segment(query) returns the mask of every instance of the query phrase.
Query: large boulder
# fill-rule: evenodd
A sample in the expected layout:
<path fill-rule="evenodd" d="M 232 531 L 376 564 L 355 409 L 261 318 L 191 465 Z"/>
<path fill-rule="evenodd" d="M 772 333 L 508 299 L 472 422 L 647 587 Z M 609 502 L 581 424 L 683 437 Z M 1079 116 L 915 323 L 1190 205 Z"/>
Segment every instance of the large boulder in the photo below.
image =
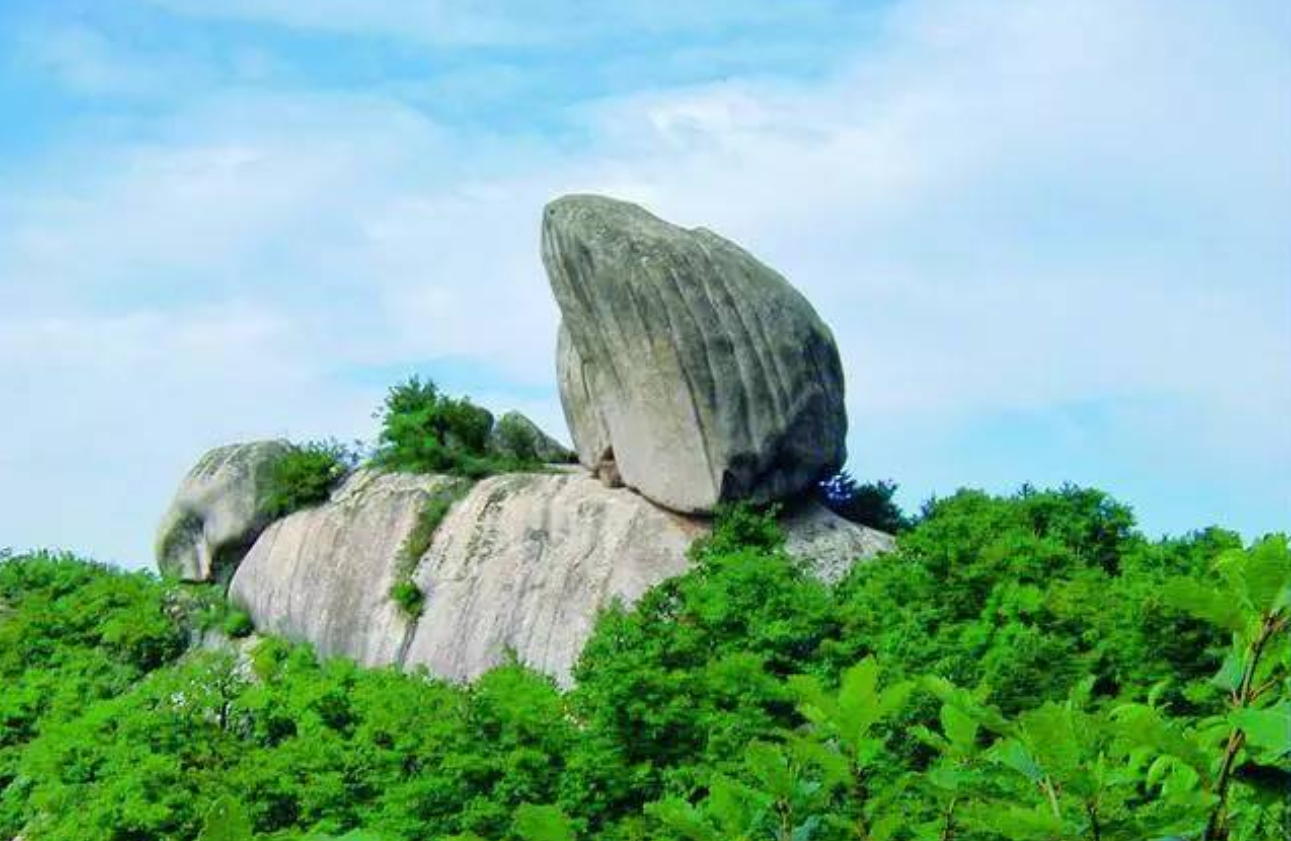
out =
<path fill-rule="evenodd" d="M 328 503 L 291 514 L 268 527 L 241 563 L 230 584 L 229 599 L 249 612 L 258 630 L 312 643 L 322 657 L 344 656 L 368 666 L 401 662 L 413 621 L 389 596 L 403 566 L 412 567 L 417 558 L 404 558 L 405 545 L 430 497 L 455 482 L 451 477 L 382 472 L 366 469 L 355 472 L 334 491 Z"/>
<path fill-rule="evenodd" d="M 791 496 L 836 471 L 845 460 L 846 420 L 842 369 L 833 337 L 807 300 L 780 275 L 731 242 L 704 228 L 685 229 L 669 224 L 632 204 L 599 196 L 577 195 L 556 199 L 545 208 L 542 230 L 542 256 L 563 320 L 557 358 L 561 398 L 580 461 L 612 485 L 620 481 L 656 502 L 678 512 L 709 513 L 722 501 L 745 499 L 763 501 Z"/>
<path fill-rule="evenodd" d="M 406 543 L 424 503 L 458 479 L 358 472 L 325 505 L 291 515 L 267 529 L 240 566 L 231 586 L 230 597 L 250 613 L 258 629 L 313 644 L 323 656 L 345 656 L 370 665 L 424 666 L 445 679 L 470 680 L 514 654 L 522 662 L 566 683 L 600 610 L 615 600 L 631 605 L 649 588 L 686 570 L 689 543 L 710 529 L 710 521 L 667 512 L 626 489 L 609 489 L 582 471 L 501 475 L 478 482 L 450 509 L 417 562 L 411 579 L 426 596 L 421 617 L 412 619 L 390 599 L 391 586 L 409 571 Z M 831 579 L 857 559 L 890 547 L 889 537 L 842 520 L 813 503 L 792 512 L 784 519 L 790 548 L 808 558 L 825 558 L 817 573 Z"/>
<path fill-rule="evenodd" d="M 156 562 L 160 572 L 189 581 L 225 580 L 272 518 L 265 508 L 265 485 L 276 462 L 291 450 L 290 444 L 280 439 L 222 446 L 206 453 L 183 479 L 169 508 L 163 517 L 156 540 Z"/>
<path fill-rule="evenodd" d="M 503 415 L 494 425 L 490 433 L 489 449 L 496 454 L 527 461 L 536 461 L 554 464 L 572 462 L 576 457 L 568 448 L 547 434 L 535 423 L 522 413 L 513 411 Z"/>

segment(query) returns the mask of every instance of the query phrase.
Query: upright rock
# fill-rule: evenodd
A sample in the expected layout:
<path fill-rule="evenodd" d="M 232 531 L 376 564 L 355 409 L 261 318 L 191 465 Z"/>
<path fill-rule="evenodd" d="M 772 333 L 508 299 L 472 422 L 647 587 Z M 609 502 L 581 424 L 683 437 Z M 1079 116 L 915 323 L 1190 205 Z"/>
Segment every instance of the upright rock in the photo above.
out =
<path fill-rule="evenodd" d="M 611 484 L 621 481 L 655 502 L 679 512 L 708 513 L 720 502 L 741 499 L 764 501 L 792 495 L 838 469 L 845 459 L 846 420 L 841 366 L 832 335 L 804 297 L 775 272 L 732 243 L 706 229 L 679 229 L 632 204 L 603 197 L 581 195 L 559 198 L 546 207 L 542 228 L 543 260 L 564 321 L 557 356 L 561 398 L 581 462 Z"/>
<path fill-rule="evenodd" d="M 271 519 L 264 508 L 264 487 L 274 463 L 292 449 L 286 441 L 272 440 L 222 446 L 206 453 L 183 480 L 159 528 L 156 544 L 156 563 L 161 572 L 189 581 L 207 581 L 226 578 Z"/>

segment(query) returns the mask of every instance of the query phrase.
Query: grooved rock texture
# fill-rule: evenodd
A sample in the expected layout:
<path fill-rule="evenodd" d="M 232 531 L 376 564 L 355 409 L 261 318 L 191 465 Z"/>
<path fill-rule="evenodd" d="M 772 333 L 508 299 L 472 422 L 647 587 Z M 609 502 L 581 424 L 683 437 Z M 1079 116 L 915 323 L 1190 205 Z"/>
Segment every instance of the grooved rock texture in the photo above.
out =
<path fill-rule="evenodd" d="M 270 520 L 263 507 L 263 486 L 275 462 L 292 448 L 286 441 L 273 440 L 221 446 L 206 453 L 183 479 L 169 508 L 163 517 L 156 540 L 156 562 L 160 571 L 188 581 L 207 581 L 226 578 Z"/>
<path fill-rule="evenodd" d="M 842 369 L 833 336 L 807 301 L 786 280 L 733 243 L 705 229 L 678 228 L 629 203 L 598 196 L 576 195 L 553 200 L 545 209 L 542 230 L 543 261 L 563 318 L 557 361 L 561 399 L 581 462 L 611 484 L 620 481 L 657 503 L 679 512 L 708 513 L 721 501 L 743 499 L 762 501 L 790 496 L 838 469 L 845 459 L 846 420 Z"/>
<path fill-rule="evenodd" d="M 703 527 L 654 506 L 627 490 L 608 490 L 580 471 L 565 475 L 510 474 L 483 480 L 449 513 L 420 564 L 414 580 L 426 595 L 426 607 L 407 651 L 406 664 L 424 664 L 435 674 L 455 680 L 470 680 L 503 660 L 508 650 L 514 651 L 521 662 L 566 681 L 601 608 L 617 598 L 631 604 L 651 586 L 686 569 L 686 548 Z"/>
<path fill-rule="evenodd" d="M 430 495 L 456 480 L 443 476 L 425 476 L 359 470 L 342 483 L 326 504 L 291 514 L 265 530 L 240 565 L 231 582 L 229 598 L 249 612 L 258 630 L 312 643 L 322 657 L 344 656 L 369 666 L 400 662 L 413 623 L 388 596 L 401 564 L 401 551 Z"/>
<path fill-rule="evenodd" d="M 413 579 L 425 595 L 425 609 L 417 621 L 409 620 L 388 598 L 400 566 L 400 551 L 426 498 L 456 479 L 358 472 L 323 506 L 292 515 L 265 530 L 233 578 L 230 597 L 253 617 L 258 630 L 312 643 L 323 656 L 346 656 L 367 664 L 423 665 L 439 677 L 468 681 L 505 660 L 508 652 L 565 684 L 601 609 L 617 599 L 631 605 L 650 587 L 687 569 L 686 550 L 694 538 L 708 532 L 709 522 L 665 511 L 626 489 L 609 489 L 581 470 L 561 473 L 508 474 L 483 480 L 452 506 L 417 565 Z M 890 537 L 841 520 L 813 503 L 784 518 L 791 548 L 809 558 L 827 558 L 817 574 L 833 579 L 855 560 L 890 547 Z"/>

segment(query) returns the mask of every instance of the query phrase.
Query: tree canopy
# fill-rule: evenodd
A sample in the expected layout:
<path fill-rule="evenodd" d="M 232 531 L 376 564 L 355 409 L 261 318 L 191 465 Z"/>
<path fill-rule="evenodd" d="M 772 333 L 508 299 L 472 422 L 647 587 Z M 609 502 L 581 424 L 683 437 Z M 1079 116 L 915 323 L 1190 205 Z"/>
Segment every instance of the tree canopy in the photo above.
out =
<path fill-rule="evenodd" d="M 1150 540 L 1136 530 L 1131 510 L 1098 491 L 1069 487 L 1000 497 L 968 490 L 930 504 L 902 533 L 895 551 L 858 566 L 835 587 L 818 582 L 786 549 L 772 514 L 737 508 L 723 514 L 713 535 L 693 546 L 691 571 L 651 589 L 637 605 L 606 610 L 584 651 L 570 692 L 517 664 L 501 667 L 469 686 L 316 658 L 310 649 L 268 637 L 209 644 L 244 624 L 214 592 L 49 553 L 2 557 L 0 582 L 0 838 L 51 841 L 309 839 L 543 841 L 765 841 L 1076 839 L 1282 839 L 1291 816 L 1291 558 L 1284 535 L 1245 544 L 1233 533 L 1212 528 L 1179 538 Z"/>

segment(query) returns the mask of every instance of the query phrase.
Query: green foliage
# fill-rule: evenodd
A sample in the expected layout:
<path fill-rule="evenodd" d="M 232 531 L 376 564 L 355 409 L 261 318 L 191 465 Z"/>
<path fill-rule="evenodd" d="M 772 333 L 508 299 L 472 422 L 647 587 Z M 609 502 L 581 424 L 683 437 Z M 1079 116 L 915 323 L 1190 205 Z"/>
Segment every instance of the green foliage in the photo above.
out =
<path fill-rule="evenodd" d="M 471 478 L 480 478 L 497 473 L 535 469 L 540 466 L 536 460 L 500 455 L 491 451 L 489 444 L 493 423 L 492 415 L 466 398 L 453 398 L 441 393 L 433 382 L 414 377 L 391 388 L 377 416 L 382 426 L 373 463 L 388 469 L 420 473 L 445 473 Z"/>
<path fill-rule="evenodd" d="M 524 804 L 517 810 L 513 825 L 513 832 L 522 841 L 575 841 L 575 833 L 573 823 L 559 808 L 552 806 L 537 806 Z"/>
<path fill-rule="evenodd" d="M 145 574 L 124 574 L 63 554 L 39 553 L 31 555 L 0 556 L 0 697 L 0 837 L 15 837 L 22 828 L 24 804 L 36 782 L 22 770 L 46 730 L 76 719 L 100 701 L 130 691 L 145 675 L 174 661 L 182 653 L 187 636 L 161 583 Z"/>
<path fill-rule="evenodd" d="M 389 596 L 397 604 L 406 615 L 412 618 L 416 618 L 420 616 L 424 608 L 425 602 L 425 595 L 412 580 L 397 580 L 391 587 Z"/>
<path fill-rule="evenodd" d="M 263 508 L 268 515 L 275 518 L 327 501 L 333 489 L 357 463 L 357 456 L 353 450 L 338 442 L 329 440 L 309 442 L 295 447 L 275 461 L 270 470 L 263 489 Z"/>
<path fill-rule="evenodd" d="M 252 841 L 252 826 L 244 808 L 233 797 L 225 797 L 215 803 L 207 813 L 202 830 L 196 841 Z"/>
<path fill-rule="evenodd" d="M 385 841 L 1076 841 L 1184 838 L 1194 841 L 1267 841 L 1284 838 L 1291 815 L 1291 553 L 1281 535 L 1245 546 L 1218 529 L 1154 543 L 1136 532 L 1128 510 L 1095 491 L 1065 488 L 1001 498 L 968 491 L 930 505 L 892 552 L 859 566 L 838 586 L 823 585 L 787 552 L 773 513 L 739 507 L 723 512 L 710 538 L 695 543 L 690 571 L 649 590 L 635 607 L 606 610 L 586 647 L 570 692 L 512 663 L 465 687 L 342 661 L 319 662 L 310 650 L 267 637 L 246 654 L 182 650 L 193 626 L 226 627 L 241 621 L 211 590 L 171 585 L 49 554 L 0 559 L 0 835 L 38 841 L 235 839 Z"/>
<path fill-rule="evenodd" d="M 894 497 L 898 487 L 894 481 L 882 481 L 860 484 L 844 470 L 819 485 L 819 497 L 824 504 L 838 515 L 857 523 L 882 531 L 895 534 L 908 530 L 913 524 L 896 503 Z"/>
<path fill-rule="evenodd" d="M 248 636 L 255 630 L 251 617 L 244 611 L 240 609 L 230 609 L 224 619 L 221 626 L 224 633 L 231 638 L 240 638 Z"/>
<path fill-rule="evenodd" d="M 520 416 L 508 415 L 500 419 L 493 431 L 497 449 L 502 452 L 509 453 L 520 459 L 535 462 L 540 461 L 539 454 L 541 443 L 534 429 L 522 420 Z"/>

